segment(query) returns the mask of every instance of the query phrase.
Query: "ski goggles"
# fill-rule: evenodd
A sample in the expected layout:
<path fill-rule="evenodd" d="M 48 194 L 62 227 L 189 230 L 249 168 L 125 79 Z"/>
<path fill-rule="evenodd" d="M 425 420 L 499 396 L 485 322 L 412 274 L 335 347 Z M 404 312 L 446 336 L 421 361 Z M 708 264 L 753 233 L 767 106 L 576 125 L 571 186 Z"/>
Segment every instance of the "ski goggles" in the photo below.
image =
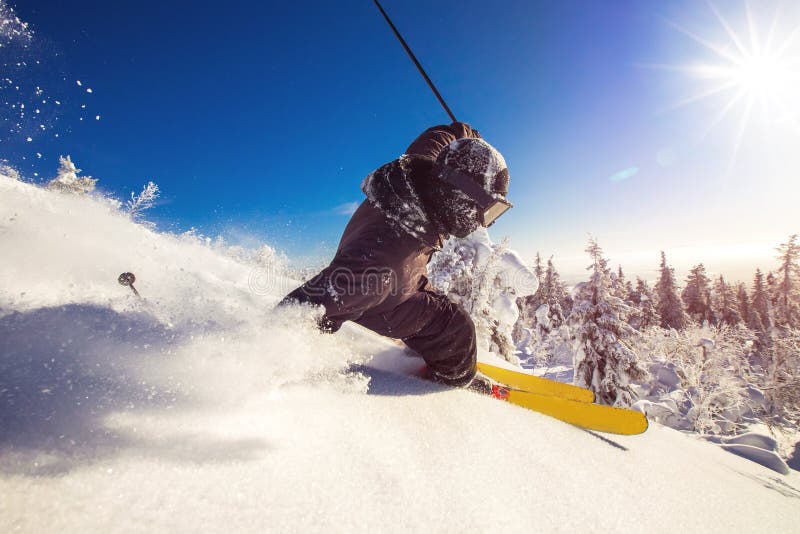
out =
<path fill-rule="evenodd" d="M 465 174 L 448 167 L 443 167 L 438 174 L 439 179 L 447 183 L 466 195 L 471 200 L 477 205 L 478 209 L 479 221 L 483 227 L 490 227 L 500 216 L 513 207 L 513 204 L 503 198 L 498 198 L 488 192 L 475 182 L 473 178 Z"/>

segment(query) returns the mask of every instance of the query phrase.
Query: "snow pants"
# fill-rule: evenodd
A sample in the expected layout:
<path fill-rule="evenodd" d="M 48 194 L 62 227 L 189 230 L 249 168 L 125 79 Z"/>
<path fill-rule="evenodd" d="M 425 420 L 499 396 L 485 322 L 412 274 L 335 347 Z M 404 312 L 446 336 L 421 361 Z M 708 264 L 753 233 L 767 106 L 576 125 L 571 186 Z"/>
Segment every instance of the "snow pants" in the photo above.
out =
<path fill-rule="evenodd" d="M 431 371 L 433 379 L 445 384 L 458 387 L 466 385 L 472 380 L 476 372 L 476 358 L 477 350 L 474 324 L 466 311 L 443 295 L 423 289 L 390 311 L 371 315 L 367 312 L 355 322 L 381 335 L 402 340 L 411 349 L 423 358 Z"/>

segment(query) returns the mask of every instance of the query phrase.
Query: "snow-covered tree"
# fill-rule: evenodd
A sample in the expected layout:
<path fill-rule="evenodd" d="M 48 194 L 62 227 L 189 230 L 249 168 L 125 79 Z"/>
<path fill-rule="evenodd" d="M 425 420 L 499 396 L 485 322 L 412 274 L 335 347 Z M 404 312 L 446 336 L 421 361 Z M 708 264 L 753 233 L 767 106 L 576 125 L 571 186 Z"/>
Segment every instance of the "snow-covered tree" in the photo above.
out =
<path fill-rule="evenodd" d="M 21 180 L 21 176 L 18 170 L 8 164 L 7 160 L 0 160 L 0 175 L 5 176 L 14 180 Z"/>
<path fill-rule="evenodd" d="M 789 328 L 780 333 L 775 339 L 773 345 L 769 347 L 769 364 L 767 368 L 765 389 L 772 414 L 781 417 L 788 418 L 796 428 L 800 423 L 800 330 Z"/>
<path fill-rule="evenodd" d="M 702 433 L 725 434 L 734 433 L 742 428 L 743 416 L 750 412 L 751 405 L 747 379 L 749 375 L 747 358 L 752 340 L 751 331 L 741 327 L 699 325 L 692 323 L 682 330 L 651 328 L 642 334 L 637 347 L 646 357 L 663 369 L 673 368 L 681 385 L 666 397 L 685 424 L 685 429 Z"/>
<path fill-rule="evenodd" d="M 516 332 L 522 333 L 526 329 L 532 329 L 537 332 L 536 339 L 526 339 L 528 345 L 542 340 L 551 331 L 560 327 L 568 314 L 571 303 L 565 284 L 560 280 L 560 276 L 554 265 L 552 257 L 548 258 L 546 270 L 542 269 L 538 252 L 534 268 L 534 273 L 538 272 L 537 278 L 540 282 L 539 288 L 534 295 L 520 299 L 519 304 L 521 311 L 520 319 Z M 519 340 L 530 336 L 520 334 Z"/>
<path fill-rule="evenodd" d="M 667 264 L 665 253 L 662 250 L 661 254 L 660 275 L 655 288 L 657 299 L 657 308 L 661 323 L 661 327 L 666 328 L 672 328 L 678 330 L 683 328 L 688 324 L 689 319 L 682 306 L 680 298 L 678 297 L 677 286 L 675 280 L 674 269 Z"/>
<path fill-rule="evenodd" d="M 742 318 L 739 312 L 739 305 L 735 291 L 733 287 L 725 282 L 724 278 L 721 274 L 715 281 L 711 302 L 711 306 L 715 323 L 719 324 L 736 325 L 742 322 Z"/>
<path fill-rule="evenodd" d="M 769 297 L 773 314 L 773 322 L 777 324 L 775 320 L 775 311 L 780 305 L 779 301 L 780 301 L 779 279 L 774 272 L 768 272 L 766 276 L 766 290 Z"/>
<path fill-rule="evenodd" d="M 524 344 L 524 349 L 531 357 L 537 366 L 550 366 L 556 361 L 561 359 L 566 350 L 567 343 L 570 337 L 569 330 L 565 325 L 565 319 L 569 313 L 572 303 L 570 298 L 551 257 L 548 260 L 544 278 L 537 292 L 535 301 L 538 305 L 528 326 L 529 335 Z"/>
<path fill-rule="evenodd" d="M 655 295 L 648 283 L 637 276 L 636 288 L 629 294 L 629 299 L 635 309 L 635 314 L 629 321 L 631 325 L 638 330 L 642 331 L 653 326 L 658 326 L 660 323 L 660 319 L 656 305 Z"/>
<path fill-rule="evenodd" d="M 528 361 L 538 368 L 550 368 L 560 365 L 569 366 L 573 365 L 573 337 L 568 322 L 557 328 L 553 328 L 548 324 L 546 314 L 542 314 L 542 318 L 537 324 L 537 338 L 530 344 Z M 546 330 L 546 334 L 541 333 Z"/>
<path fill-rule="evenodd" d="M 152 207 L 157 199 L 160 195 L 159 187 L 154 183 L 150 181 L 137 196 L 132 191 L 130 200 L 126 204 L 126 211 L 130 214 L 132 218 L 137 219 L 141 217 L 143 212 Z"/>
<path fill-rule="evenodd" d="M 534 263 L 534 273 L 537 277 L 537 279 L 542 280 L 543 274 L 543 269 L 542 265 L 541 256 L 537 250 L 536 257 Z"/>
<path fill-rule="evenodd" d="M 612 294 L 610 271 L 601 249 L 595 240 L 591 239 L 586 250 L 593 261 L 587 269 L 591 271 L 590 281 L 577 285 L 574 304 L 569 320 L 575 340 L 575 381 L 577 385 L 594 390 L 598 402 L 616 406 L 630 406 L 636 396 L 630 383 L 643 377 L 644 372 L 637 362 L 637 358 L 630 345 L 630 340 L 637 333 L 626 321 L 630 309 L 622 300 Z"/>
<path fill-rule="evenodd" d="M 570 298 L 563 283 L 560 279 L 560 276 L 554 265 L 552 257 L 548 259 L 542 291 L 542 303 L 547 305 L 548 309 L 548 315 L 552 328 L 557 328 L 564 323 L 565 317 L 569 314 Z"/>
<path fill-rule="evenodd" d="M 756 347 L 758 352 L 762 352 L 770 345 L 773 323 L 772 303 L 769 296 L 763 273 L 758 268 L 754 276 L 752 300 L 752 304 L 749 316 L 748 328 L 756 334 Z"/>
<path fill-rule="evenodd" d="M 619 265 L 616 273 L 611 273 L 612 291 L 614 295 L 624 301 L 627 301 L 631 288 L 629 283 L 627 282 L 621 265 Z"/>
<path fill-rule="evenodd" d="M 691 269 L 686 281 L 686 284 L 681 294 L 681 297 L 686 307 L 687 314 L 695 321 L 699 324 L 706 322 L 712 322 L 713 318 L 713 314 L 711 308 L 711 292 L 710 281 L 706 273 L 705 266 L 701 263 Z"/>
<path fill-rule="evenodd" d="M 513 338 L 516 343 L 521 346 L 525 346 L 531 343 L 530 334 L 530 329 L 536 327 L 536 313 L 542 301 L 541 297 L 543 285 L 540 283 L 539 287 L 534 295 L 529 295 L 518 298 L 517 303 L 519 314 L 519 318 L 513 330 Z M 541 255 L 537 251 L 533 268 L 538 281 L 542 281 L 544 272 L 542 266 Z"/>
<path fill-rule="evenodd" d="M 450 238 L 441 251 L 434 255 L 429 265 L 430 279 L 435 288 L 444 293 L 452 300 L 462 305 L 474 321 L 479 344 L 486 350 L 493 351 L 515 364 L 519 363 L 512 334 L 519 315 L 517 304 L 518 297 L 534 294 L 537 290 L 539 283 L 532 269 L 527 266 L 516 253 L 507 249 L 506 243 L 493 244 L 485 230 L 478 230 L 465 239 Z"/>
<path fill-rule="evenodd" d="M 797 280 L 800 276 L 800 245 L 797 241 L 799 236 L 795 234 L 790 236 L 787 242 L 782 244 L 778 248 L 780 265 L 776 274 L 777 278 L 775 316 L 777 325 L 788 328 L 800 327 L 800 284 Z"/>
<path fill-rule="evenodd" d="M 76 167 L 69 156 L 59 158 L 60 166 L 57 173 L 57 176 L 46 185 L 47 189 L 53 190 L 66 193 L 82 195 L 94 191 L 97 180 L 89 176 L 81 177 L 77 177 L 81 170 Z"/>
<path fill-rule="evenodd" d="M 743 323 L 746 325 L 750 325 L 750 307 L 751 309 L 750 301 L 745 284 L 740 282 L 737 286 L 736 300 L 739 314 Z"/>

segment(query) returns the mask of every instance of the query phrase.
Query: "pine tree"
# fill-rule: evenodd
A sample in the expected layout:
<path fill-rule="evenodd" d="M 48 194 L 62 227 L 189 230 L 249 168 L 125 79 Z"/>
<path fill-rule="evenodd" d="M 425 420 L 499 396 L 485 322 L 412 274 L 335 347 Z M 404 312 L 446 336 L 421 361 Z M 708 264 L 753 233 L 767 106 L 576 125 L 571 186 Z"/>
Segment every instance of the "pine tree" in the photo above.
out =
<path fill-rule="evenodd" d="M 797 243 L 798 234 L 791 235 L 788 241 L 778 246 L 780 265 L 777 271 L 775 293 L 776 298 L 775 317 L 778 325 L 789 328 L 800 327 L 800 288 L 797 279 L 800 274 L 800 243 Z"/>
<path fill-rule="evenodd" d="M 767 367 L 765 392 L 770 403 L 770 411 L 775 415 L 794 421 L 795 427 L 800 421 L 800 330 L 786 328 L 775 339 L 773 344 L 769 349 L 769 363 Z"/>
<path fill-rule="evenodd" d="M 712 323 L 714 318 L 711 308 L 711 298 L 710 281 L 706 273 L 705 266 L 701 263 L 692 268 L 686 280 L 686 285 L 681 294 L 682 300 L 686 307 L 686 312 L 693 320 L 702 325 L 705 322 Z"/>
<path fill-rule="evenodd" d="M 746 325 L 750 325 L 750 300 L 744 283 L 739 283 L 737 287 L 737 301 L 738 311 L 743 323 Z"/>
<path fill-rule="evenodd" d="M 547 269 L 545 275 L 544 290 L 542 296 L 542 303 L 548 305 L 548 316 L 550 320 L 552 328 L 558 328 L 564 321 L 567 314 L 564 312 L 564 304 L 567 298 L 566 291 L 563 284 L 560 280 L 560 276 L 553 264 L 552 257 L 549 257 L 547 264 Z"/>
<path fill-rule="evenodd" d="M 630 309 L 621 299 L 612 294 L 611 275 L 601 249 L 593 238 L 586 249 L 593 262 L 587 269 L 591 271 L 590 281 L 579 285 L 570 320 L 575 336 L 575 380 L 577 385 L 590 388 L 595 392 L 598 402 L 616 406 L 629 406 L 636 397 L 629 383 L 645 376 L 630 345 L 630 339 L 637 333 L 626 321 Z"/>
<path fill-rule="evenodd" d="M 537 327 L 536 312 L 542 303 L 542 295 L 544 291 L 544 284 L 543 271 L 540 252 L 537 252 L 534 262 L 534 272 L 540 285 L 534 294 L 518 298 L 517 305 L 519 312 L 519 319 L 513 328 L 513 337 L 516 344 L 529 337 L 525 330 Z"/>
<path fill-rule="evenodd" d="M 534 343 L 545 344 L 547 336 L 552 332 L 560 328 L 569 312 L 570 301 L 565 287 L 550 257 L 547 262 L 547 266 L 536 294 L 532 297 L 528 297 L 522 305 L 525 309 L 527 316 L 524 327 L 519 328 L 514 332 L 519 332 L 515 338 L 521 341 L 527 337 L 524 332 L 524 328 L 532 329 L 535 333 L 534 339 L 528 341 L 527 344 Z M 545 347 L 537 351 L 540 360 L 547 360 L 550 355 Z"/>
<path fill-rule="evenodd" d="M 552 256 L 547 260 L 547 266 L 537 293 L 537 308 L 532 312 L 533 320 L 529 323 L 532 328 L 530 334 L 525 340 L 526 346 L 525 351 L 531 355 L 531 361 L 537 365 L 550 366 L 563 357 L 565 352 L 569 353 L 569 333 L 564 321 L 569 313 L 571 302 L 564 283 L 560 280 L 560 276 L 553 263 Z"/>
<path fill-rule="evenodd" d="M 773 313 L 778 308 L 780 299 L 779 284 L 778 279 L 774 272 L 769 272 L 766 276 L 766 290 L 772 307 Z"/>
<path fill-rule="evenodd" d="M 540 253 L 537 251 L 535 260 L 534 265 L 534 272 L 537 277 L 537 279 L 541 281 L 543 275 L 543 271 Z"/>
<path fill-rule="evenodd" d="M 660 326 L 663 328 L 671 328 L 677 330 L 684 328 L 689 323 L 689 319 L 683 308 L 677 293 L 677 287 L 675 281 L 674 269 L 667 265 L 665 253 L 662 250 L 661 255 L 660 276 L 656 285 L 657 305 L 657 309 L 660 320 Z"/>
<path fill-rule="evenodd" d="M 749 317 L 748 328 L 756 333 L 756 351 L 763 353 L 770 344 L 772 327 L 773 327 L 772 310 L 772 305 L 765 282 L 763 273 L 757 268 L 754 278 L 752 300 Z"/>
<path fill-rule="evenodd" d="M 622 269 L 621 264 L 618 267 L 617 273 L 611 275 L 612 285 L 612 290 L 615 296 L 619 298 L 624 301 L 626 301 L 628 297 L 629 291 L 626 282 L 625 276 Z"/>
<path fill-rule="evenodd" d="M 631 323 L 637 330 L 642 331 L 652 326 L 658 326 L 660 323 L 660 319 L 656 305 L 655 295 L 647 282 L 638 277 L 636 287 L 630 294 L 629 299 L 636 308 L 636 317 L 631 319 Z"/>
<path fill-rule="evenodd" d="M 738 302 L 733 287 L 725 282 L 724 278 L 721 274 L 715 281 L 714 290 L 712 297 L 712 310 L 714 318 L 716 324 L 725 324 L 734 326 L 742 322 L 742 318 L 738 310 Z"/>

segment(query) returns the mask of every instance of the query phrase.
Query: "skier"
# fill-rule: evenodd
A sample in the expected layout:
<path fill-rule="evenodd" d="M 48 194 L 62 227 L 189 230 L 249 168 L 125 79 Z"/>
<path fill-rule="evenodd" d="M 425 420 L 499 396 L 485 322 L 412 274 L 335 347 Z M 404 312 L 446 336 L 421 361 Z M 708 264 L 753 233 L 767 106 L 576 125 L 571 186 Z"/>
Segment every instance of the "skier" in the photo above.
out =
<path fill-rule="evenodd" d="M 335 256 L 328 267 L 285 297 L 281 304 L 296 302 L 323 305 L 325 310 L 319 324 L 323 331 L 336 332 L 344 321 L 351 320 L 379 334 L 401 340 L 424 359 L 433 380 L 456 387 L 469 385 L 476 374 L 476 344 L 474 323 L 464 309 L 433 289 L 427 277 L 427 262 L 449 236 L 464 238 L 482 225 L 487 227 L 512 206 L 506 199 L 509 177 L 505 161 L 501 154 L 481 138 L 478 132 L 465 123 L 455 122 L 430 128 L 421 134 L 399 158 L 376 169 L 363 180 L 362 189 L 367 198 L 355 212 L 345 229 Z"/>

